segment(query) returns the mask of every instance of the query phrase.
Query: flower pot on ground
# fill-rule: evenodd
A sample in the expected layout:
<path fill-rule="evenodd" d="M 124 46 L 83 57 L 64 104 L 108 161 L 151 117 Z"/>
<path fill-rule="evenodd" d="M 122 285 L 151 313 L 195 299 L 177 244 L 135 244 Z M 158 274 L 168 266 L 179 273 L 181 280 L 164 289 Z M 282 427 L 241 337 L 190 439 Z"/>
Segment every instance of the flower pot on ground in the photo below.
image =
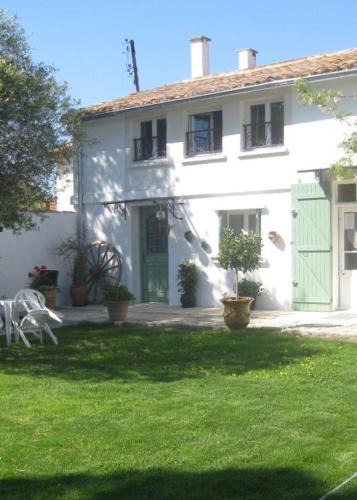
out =
<path fill-rule="evenodd" d="M 37 290 L 43 294 L 45 298 L 46 302 L 46 307 L 52 309 L 55 307 L 57 295 L 57 288 L 58 270 L 48 270 L 44 264 L 40 266 L 34 266 L 33 271 L 28 273 L 28 277 L 30 278 L 29 285 L 31 289 Z"/>
<path fill-rule="evenodd" d="M 227 327 L 232 331 L 237 331 L 247 327 L 250 320 L 250 305 L 253 299 L 250 297 L 245 297 L 240 294 L 239 281 L 239 272 L 245 273 L 254 271 L 259 268 L 259 264 L 262 246 L 260 237 L 254 233 L 242 233 L 237 234 L 232 228 L 227 227 L 223 231 L 223 235 L 219 251 L 219 261 L 221 266 L 225 269 L 232 269 L 235 273 L 235 285 L 236 295 L 233 297 L 225 297 L 221 300 L 224 306 L 224 320 Z"/>
<path fill-rule="evenodd" d="M 239 285 L 239 291 L 240 295 L 248 297 L 251 297 L 253 300 L 250 307 L 251 310 L 255 310 L 256 304 L 256 298 L 261 294 L 263 290 L 262 283 L 254 281 L 255 280 L 242 279 Z"/>
<path fill-rule="evenodd" d="M 127 319 L 128 309 L 130 302 L 136 297 L 130 292 L 126 286 L 122 285 L 117 286 L 115 285 L 105 284 L 102 288 L 104 298 L 108 313 L 109 321 L 124 321 Z"/>
<path fill-rule="evenodd" d="M 86 285 L 74 284 L 70 286 L 70 294 L 72 302 L 73 307 L 81 307 L 87 305 L 88 301 L 88 291 Z"/>
<path fill-rule="evenodd" d="M 180 299 L 182 307 L 194 307 L 196 300 L 196 293 L 198 278 L 198 272 L 196 264 L 192 261 L 186 259 L 183 263 L 179 265 L 178 270 L 177 276 L 178 290 L 181 294 Z"/>

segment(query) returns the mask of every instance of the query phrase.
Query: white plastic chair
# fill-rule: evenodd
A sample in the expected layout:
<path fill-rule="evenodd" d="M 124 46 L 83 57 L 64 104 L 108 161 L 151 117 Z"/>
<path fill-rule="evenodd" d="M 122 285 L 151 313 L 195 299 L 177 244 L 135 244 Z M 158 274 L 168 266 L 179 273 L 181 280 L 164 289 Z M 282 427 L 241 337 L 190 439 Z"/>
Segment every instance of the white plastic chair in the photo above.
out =
<path fill-rule="evenodd" d="M 43 332 L 47 333 L 53 342 L 58 346 L 58 340 L 47 323 L 51 319 L 58 322 L 62 322 L 62 320 L 52 311 L 45 306 L 45 298 L 40 292 L 30 289 L 23 289 L 18 292 L 14 298 L 13 315 L 12 319 L 14 327 L 16 341 L 20 337 L 26 346 L 30 348 L 31 346 L 25 334 L 29 333 L 33 334 L 39 338 L 41 343 L 43 342 Z M 22 318 L 21 316 L 22 312 L 26 314 Z"/>

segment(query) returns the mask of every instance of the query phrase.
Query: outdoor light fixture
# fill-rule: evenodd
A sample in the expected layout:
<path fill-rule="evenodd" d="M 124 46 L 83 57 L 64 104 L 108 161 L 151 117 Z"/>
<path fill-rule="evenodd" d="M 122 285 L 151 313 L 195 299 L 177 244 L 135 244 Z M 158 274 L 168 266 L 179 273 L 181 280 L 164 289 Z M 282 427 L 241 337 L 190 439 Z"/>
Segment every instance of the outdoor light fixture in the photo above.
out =
<path fill-rule="evenodd" d="M 159 210 L 156 211 L 156 219 L 160 222 L 162 222 L 166 220 L 166 212 L 162 209 L 161 205 L 159 209 Z"/>

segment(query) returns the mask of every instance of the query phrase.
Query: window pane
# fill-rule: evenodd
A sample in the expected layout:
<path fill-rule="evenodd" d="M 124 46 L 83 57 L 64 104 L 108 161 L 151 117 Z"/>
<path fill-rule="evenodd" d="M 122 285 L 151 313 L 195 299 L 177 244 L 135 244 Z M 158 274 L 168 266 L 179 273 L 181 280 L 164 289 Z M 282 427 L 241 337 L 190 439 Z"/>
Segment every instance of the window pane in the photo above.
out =
<path fill-rule="evenodd" d="M 271 144 L 277 145 L 280 144 L 284 144 L 284 102 L 277 102 L 275 103 L 271 103 L 270 108 L 271 106 Z"/>
<path fill-rule="evenodd" d="M 242 214 L 229 214 L 228 225 L 233 229 L 234 229 L 237 234 L 239 234 L 244 227 L 244 215 Z"/>
<path fill-rule="evenodd" d="M 344 251 L 352 251 L 357 250 L 357 213 L 353 212 L 344 213 Z"/>
<path fill-rule="evenodd" d="M 248 231 L 251 232 L 257 233 L 257 217 L 255 213 L 253 214 L 249 214 L 248 217 Z"/>
<path fill-rule="evenodd" d="M 345 253 L 345 270 L 356 270 L 357 268 L 357 253 Z"/>
<path fill-rule="evenodd" d="M 341 184 L 339 185 L 338 186 L 338 201 L 341 202 L 352 202 L 356 201 L 356 184 Z"/>
<path fill-rule="evenodd" d="M 146 122 L 141 122 L 140 127 L 141 125 L 141 159 L 144 159 L 143 160 L 152 158 L 153 149 L 152 134 L 152 122 L 150 121 L 144 121 Z"/>

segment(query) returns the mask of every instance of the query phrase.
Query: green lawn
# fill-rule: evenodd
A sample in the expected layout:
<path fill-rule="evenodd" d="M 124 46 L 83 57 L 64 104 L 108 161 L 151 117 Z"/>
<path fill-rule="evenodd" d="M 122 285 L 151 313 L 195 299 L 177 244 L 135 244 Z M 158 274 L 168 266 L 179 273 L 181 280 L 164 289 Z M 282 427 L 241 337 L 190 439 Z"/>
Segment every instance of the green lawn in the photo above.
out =
<path fill-rule="evenodd" d="M 255 331 L 239 336 L 222 331 L 200 332 L 120 329 L 109 325 L 83 325 L 58 329 L 60 346 L 34 344 L 31 351 L 20 345 L 0 349 L 0 499 L 87 499 L 91 500 L 114 499 L 215 499 L 269 499 L 273 500 L 290 499 L 316 500 L 357 470 L 356 448 L 356 382 L 357 344 L 319 339 L 284 336 L 272 331 Z M 330 499 L 357 499 L 357 484 L 356 480 Z"/>

